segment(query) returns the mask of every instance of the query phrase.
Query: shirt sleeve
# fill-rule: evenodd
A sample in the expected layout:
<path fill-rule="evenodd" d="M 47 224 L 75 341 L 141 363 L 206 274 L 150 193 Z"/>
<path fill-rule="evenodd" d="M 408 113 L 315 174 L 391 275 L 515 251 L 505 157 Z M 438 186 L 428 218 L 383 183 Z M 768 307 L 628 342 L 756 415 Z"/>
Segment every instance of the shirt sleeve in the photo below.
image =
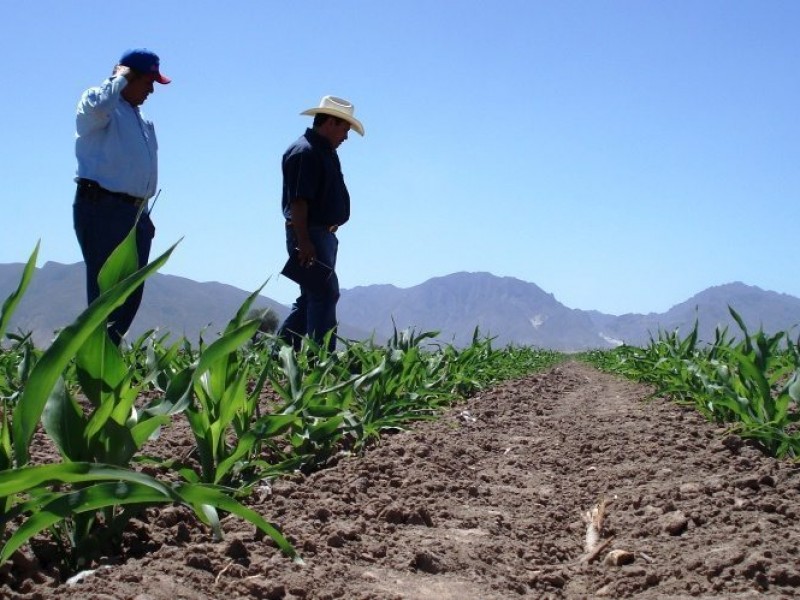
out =
<path fill-rule="evenodd" d="M 121 93 L 127 84 L 127 79 L 121 75 L 105 80 L 101 86 L 88 89 L 82 96 L 77 107 L 76 125 L 77 135 L 83 135 L 93 130 L 105 127 L 110 121 L 112 112 L 118 104 Z"/>
<path fill-rule="evenodd" d="M 323 172 L 319 159 L 312 152 L 304 151 L 289 156 L 285 164 L 285 180 L 287 184 L 288 199 L 290 203 L 297 198 L 304 198 L 311 204 L 315 204 L 319 199 L 319 190 Z"/>

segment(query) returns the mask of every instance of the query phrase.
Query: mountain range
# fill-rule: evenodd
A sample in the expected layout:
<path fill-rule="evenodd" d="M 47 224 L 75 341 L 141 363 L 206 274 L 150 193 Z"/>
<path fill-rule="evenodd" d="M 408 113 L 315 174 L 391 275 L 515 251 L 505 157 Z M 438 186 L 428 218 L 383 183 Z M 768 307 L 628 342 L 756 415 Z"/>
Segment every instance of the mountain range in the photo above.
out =
<path fill-rule="evenodd" d="M 698 319 L 701 340 L 713 341 L 716 327 L 728 327 L 731 334 L 740 332 L 727 309 L 733 307 L 752 331 L 762 328 L 767 332 L 790 331 L 795 338 L 800 320 L 800 299 L 738 282 L 708 288 L 663 313 L 613 315 L 568 308 L 535 284 L 510 277 L 500 277 L 487 273 L 461 272 L 431 279 L 408 289 L 388 285 L 372 285 L 343 290 L 338 308 L 341 336 L 352 339 L 373 338 L 378 344 L 388 340 L 395 328 L 438 332 L 437 340 L 457 346 L 469 345 L 476 327 L 481 337 L 492 336 L 495 348 L 511 344 L 570 351 L 613 347 L 622 343 L 644 345 L 660 331 L 679 330 L 684 336 Z M 129 336 L 134 337 L 152 328 L 182 336 L 195 343 L 201 333 L 208 340 L 220 333 L 250 292 L 220 283 L 195 281 L 181 277 L 156 273 L 147 281 L 144 300 Z M 32 332 L 36 345 L 47 346 L 57 331 L 72 322 L 85 307 L 84 272 L 82 263 L 65 265 L 49 261 L 37 270 L 11 321 L 10 331 Z M 13 292 L 20 281 L 23 264 L 0 264 L 0 301 Z M 261 295 L 254 305 L 272 309 L 281 320 L 288 312 L 288 307 Z"/>

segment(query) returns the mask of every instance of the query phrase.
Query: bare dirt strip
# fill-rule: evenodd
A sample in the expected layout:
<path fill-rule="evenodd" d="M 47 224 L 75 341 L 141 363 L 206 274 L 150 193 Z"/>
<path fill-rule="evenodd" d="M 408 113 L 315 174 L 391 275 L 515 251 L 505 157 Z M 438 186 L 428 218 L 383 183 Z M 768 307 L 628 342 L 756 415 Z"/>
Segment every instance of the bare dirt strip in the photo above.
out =
<path fill-rule="evenodd" d="M 0 597 L 150 600 L 266 598 L 270 599 L 483 600 L 517 598 L 788 598 L 800 595 L 800 468 L 792 463 L 775 461 L 690 410 L 659 399 L 648 400 L 649 389 L 571 362 L 538 375 L 495 386 L 456 406 L 437 422 L 420 424 L 407 432 L 388 436 L 362 457 L 347 458 L 311 476 L 292 476 L 260 489 L 248 503 L 281 528 L 301 552 L 305 565 L 292 564 L 247 524 L 232 518 L 225 519 L 226 540 L 216 544 L 185 510 L 177 507 L 154 511 L 129 529 L 124 556 L 108 557 L 99 569 L 74 585 L 61 584 L 45 566 L 19 561 L 0 570 Z M 603 499 L 607 502 L 598 544 L 602 550 L 587 557 L 585 514 Z M 180 428 L 175 428 L 174 452 L 183 452 Z"/>

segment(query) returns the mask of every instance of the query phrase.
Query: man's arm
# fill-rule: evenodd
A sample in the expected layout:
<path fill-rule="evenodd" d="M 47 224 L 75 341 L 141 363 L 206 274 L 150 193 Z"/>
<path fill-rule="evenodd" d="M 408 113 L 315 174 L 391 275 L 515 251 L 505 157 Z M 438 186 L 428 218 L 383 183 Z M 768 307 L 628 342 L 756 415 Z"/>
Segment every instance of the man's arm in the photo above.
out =
<path fill-rule="evenodd" d="M 308 203 L 306 199 L 302 198 L 296 198 L 291 203 L 290 207 L 291 215 L 291 222 L 298 244 L 298 259 L 301 265 L 307 265 L 312 263 L 316 258 L 316 251 L 308 232 Z"/>
<path fill-rule="evenodd" d="M 127 66 L 117 65 L 111 77 L 104 82 L 100 87 L 88 89 L 82 96 L 77 108 L 76 126 L 78 135 L 82 135 L 96 129 L 104 128 L 109 122 L 112 112 L 117 105 L 122 91 L 134 74 Z"/>

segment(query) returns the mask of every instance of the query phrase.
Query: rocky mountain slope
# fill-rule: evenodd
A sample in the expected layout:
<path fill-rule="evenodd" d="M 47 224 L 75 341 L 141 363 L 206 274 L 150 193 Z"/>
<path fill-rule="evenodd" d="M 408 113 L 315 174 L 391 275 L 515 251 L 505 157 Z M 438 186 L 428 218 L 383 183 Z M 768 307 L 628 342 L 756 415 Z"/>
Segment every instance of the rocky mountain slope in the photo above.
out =
<path fill-rule="evenodd" d="M 493 336 L 497 348 L 508 344 L 529 345 L 566 351 L 613 347 L 623 342 L 635 345 L 647 344 L 651 334 L 678 329 L 684 336 L 699 319 L 701 340 L 711 341 L 717 326 L 728 327 L 731 334 L 740 332 L 727 309 L 731 305 L 753 331 L 762 326 L 767 332 L 792 331 L 795 338 L 800 320 L 800 299 L 736 282 L 707 289 L 662 313 L 614 315 L 568 308 L 535 284 L 510 277 L 498 277 L 488 273 L 461 272 L 431 279 L 409 289 L 386 285 L 372 285 L 343 290 L 339 305 L 340 333 L 347 338 L 364 339 L 372 336 L 380 344 L 391 336 L 394 328 L 439 332 L 438 340 L 460 346 L 469 344 L 477 326 L 481 336 Z M 202 331 L 207 339 L 221 331 L 250 292 L 216 282 L 201 283 L 172 275 L 157 274 L 148 280 L 144 301 L 134 324 L 132 337 L 153 328 L 184 336 L 195 342 Z M 32 331 L 38 344 L 47 345 L 57 331 L 70 323 L 85 308 L 84 275 L 82 263 L 69 265 L 49 262 L 38 269 L 12 320 L 11 330 Z M 4 299 L 17 287 L 23 264 L 4 264 L 0 266 L 0 299 Z M 272 309 L 282 318 L 289 308 L 262 295 L 257 306 Z"/>

